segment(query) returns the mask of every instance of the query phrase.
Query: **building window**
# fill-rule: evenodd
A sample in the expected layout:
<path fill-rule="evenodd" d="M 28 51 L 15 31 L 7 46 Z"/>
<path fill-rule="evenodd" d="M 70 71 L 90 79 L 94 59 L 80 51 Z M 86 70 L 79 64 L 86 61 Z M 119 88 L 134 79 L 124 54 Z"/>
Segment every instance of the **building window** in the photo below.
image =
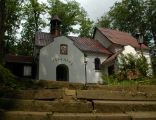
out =
<path fill-rule="evenodd" d="M 65 44 L 61 44 L 60 47 L 60 54 L 67 55 L 68 53 L 68 46 Z"/>
<path fill-rule="evenodd" d="M 99 58 L 95 58 L 94 62 L 95 64 L 95 70 L 100 70 L 101 64 L 101 62 Z"/>
<path fill-rule="evenodd" d="M 32 67 L 30 66 L 24 66 L 24 76 L 31 76 L 32 74 L 31 73 L 32 71 Z"/>

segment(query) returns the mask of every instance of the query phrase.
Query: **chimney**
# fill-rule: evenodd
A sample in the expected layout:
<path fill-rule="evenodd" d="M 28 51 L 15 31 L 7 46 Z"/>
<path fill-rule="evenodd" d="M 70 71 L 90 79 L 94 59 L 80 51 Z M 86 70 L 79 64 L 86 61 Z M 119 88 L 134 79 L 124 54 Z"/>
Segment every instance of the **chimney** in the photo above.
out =
<path fill-rule="evenodd" d="M 60 18 L 56 15 L 52 17 L 50 24 L 51 25 L 50 28 L 50 32 L 54 38 L 55 37 L 60 36 L 61 32 L 60 31 L 60 26 L 61 22 Z"/>

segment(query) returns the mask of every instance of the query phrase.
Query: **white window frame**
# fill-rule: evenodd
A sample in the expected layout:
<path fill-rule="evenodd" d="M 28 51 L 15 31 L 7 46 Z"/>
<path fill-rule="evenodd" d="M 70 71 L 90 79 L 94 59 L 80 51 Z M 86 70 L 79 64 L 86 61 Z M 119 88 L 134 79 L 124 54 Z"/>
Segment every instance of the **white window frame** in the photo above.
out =
<path fill-rule="evenodd" d="M 23 75 L 26 76 L 31 76 L 32 74 L 32 67 L 30 66 L 24 66 L 23 70 L 24 68 Z"/>

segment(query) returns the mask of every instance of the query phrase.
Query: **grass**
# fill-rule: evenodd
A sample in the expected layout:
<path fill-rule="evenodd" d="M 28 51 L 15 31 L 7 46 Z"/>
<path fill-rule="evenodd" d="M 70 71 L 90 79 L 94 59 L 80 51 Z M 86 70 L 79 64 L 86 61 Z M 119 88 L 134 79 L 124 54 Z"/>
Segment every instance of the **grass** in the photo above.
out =
<path fill-rule="evenodd" d="M 104 82 L 104 84 L 111 85 L 122 85 L 126 86 L 131 85 L 156 85 L 156 78 L 147 78 L 149 77 L 134 79 L 136 80 L 118 80 L 116 77 L 112 76 L 105 76 L 104 78 L 103 76 Z"/>

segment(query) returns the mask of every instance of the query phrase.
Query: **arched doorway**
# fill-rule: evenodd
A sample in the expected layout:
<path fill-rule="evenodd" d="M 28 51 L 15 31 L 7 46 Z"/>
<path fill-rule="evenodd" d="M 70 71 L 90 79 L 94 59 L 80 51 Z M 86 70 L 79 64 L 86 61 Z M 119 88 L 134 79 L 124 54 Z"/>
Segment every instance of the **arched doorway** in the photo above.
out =
<path fill-rule="evenodd" d="M 69 71 L 68 66 L 67 66 L 63 64 L 59 65 L 56 67 L 56 80 L 59 81 L 69 81 Z"/>

